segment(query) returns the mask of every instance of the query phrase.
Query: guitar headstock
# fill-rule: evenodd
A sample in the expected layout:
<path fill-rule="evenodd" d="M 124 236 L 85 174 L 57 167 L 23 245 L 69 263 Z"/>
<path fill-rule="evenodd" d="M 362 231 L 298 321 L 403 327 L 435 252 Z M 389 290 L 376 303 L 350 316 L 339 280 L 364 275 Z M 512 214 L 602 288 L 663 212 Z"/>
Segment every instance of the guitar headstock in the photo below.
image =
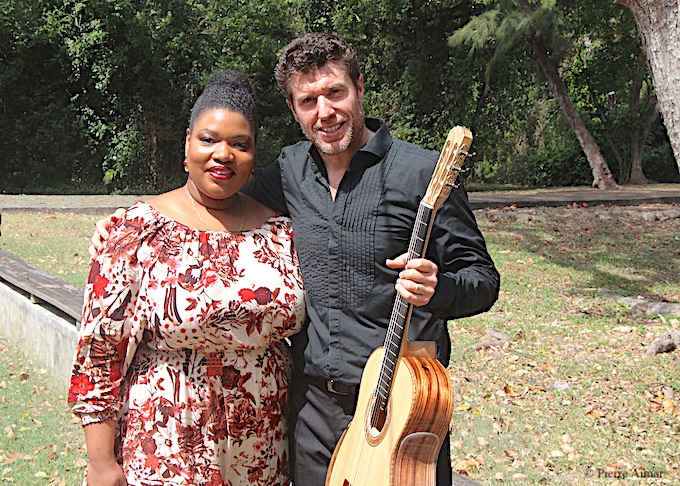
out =
<path fill-rule="evenodd" d="M 463 170 L 462 165 L 472 142 L 473 138 L 471 131 L 467 128 L 462 126 L 456 126 L 450 130 L 424 197 L 423 202 L 429 206 L 436 209 L 449 195 L 451 190 L 454 186 L 459 173 Z"/>

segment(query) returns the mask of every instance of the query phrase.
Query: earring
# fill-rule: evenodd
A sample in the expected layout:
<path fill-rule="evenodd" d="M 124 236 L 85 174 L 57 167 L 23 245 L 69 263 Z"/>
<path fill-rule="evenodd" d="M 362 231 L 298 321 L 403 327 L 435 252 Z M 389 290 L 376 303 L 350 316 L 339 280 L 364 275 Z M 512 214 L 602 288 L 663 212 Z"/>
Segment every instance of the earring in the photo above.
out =
<path fill-rule="evenodd" d="M 183 161 L 184 171 L 188 173 L 189 171 L 188 167 L 187 166 L 187 161 L 185 158 Z"/>
<path fill-rule="evenodd" d="M 254 177 L 255 173 L 254 169 L 253 171 L 252 169 L 248 180 L 252 180 Z"/>

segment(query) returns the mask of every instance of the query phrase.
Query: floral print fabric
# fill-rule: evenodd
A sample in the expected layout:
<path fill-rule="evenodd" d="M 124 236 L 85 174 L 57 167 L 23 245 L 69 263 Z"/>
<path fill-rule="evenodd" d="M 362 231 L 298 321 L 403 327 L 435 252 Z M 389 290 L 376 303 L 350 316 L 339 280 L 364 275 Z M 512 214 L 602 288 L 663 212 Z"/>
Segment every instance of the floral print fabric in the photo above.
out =
<path fill-rule="evenodd" d="M 117 422 L 115 450 L 130 485 L 283 485 L 289 483 L 287 437 L 288 389 L 291 361 L 284 339 L 299 330 L 304 319 L 304 289 L 294 250 L 290 220 L 277 215 L 256 229 L 240 233 L 197 231 L 166 217 L 144 202 L 133 204 L 92 267 L 85 293 L 84 310 L 69 391 L 69 401 L 84 425 L 116 418 Z"/>

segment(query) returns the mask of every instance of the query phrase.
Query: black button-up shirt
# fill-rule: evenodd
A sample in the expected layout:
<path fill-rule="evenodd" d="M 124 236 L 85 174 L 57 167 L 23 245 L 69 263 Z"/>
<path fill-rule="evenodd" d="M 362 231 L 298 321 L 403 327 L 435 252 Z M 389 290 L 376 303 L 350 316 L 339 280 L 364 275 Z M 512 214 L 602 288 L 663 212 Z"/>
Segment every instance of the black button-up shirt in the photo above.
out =
<path fill-rule="evenodd" d="M 308 325 L 294 341 L 294 349 L 304 349 L 304 374 L 349 384 L 358 384 L 369 354 L 384 342 L 396 293 L 394 286 L 399 271 L 387 268 L 385 260 L 406 253 L 420 202 L 425 193 L 438 158 L 438 154 L 392 138 L 384 122 L 367 118 L 366 124 L 375 134 L 355 156 L 340 183 L 334 200 L 331 194 L 325 166 L 317 149 L 307 140 L 285 148 L 276 161 L 262 171 L 244 190 L 267 206 L 292 218 L 295 243 L 307 292 Z M 446 320 L 487 311 L 497 299 L 500 280 L 462 188 L 454 189 L 436 213 L 426 256 L 439 266 L 438 283 L 434 296 L 428 305 L 414 308 L 409 329 L 409 340 L 437 341 L 437 359 L 448 365 L 451 349 Z"/>

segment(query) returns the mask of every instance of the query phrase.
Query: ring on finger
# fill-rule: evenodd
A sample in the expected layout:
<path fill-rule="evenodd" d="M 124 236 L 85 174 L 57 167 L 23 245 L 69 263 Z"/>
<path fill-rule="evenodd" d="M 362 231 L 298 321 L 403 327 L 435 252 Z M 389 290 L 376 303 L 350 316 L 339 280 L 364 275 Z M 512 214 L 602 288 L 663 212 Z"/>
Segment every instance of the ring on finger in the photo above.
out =
<path fill-rule="evenodd" d="M 414 293 L 417 294 L 419 293 L 420 285 L 418 284 L 417 283 L 415 289 Z"/>

